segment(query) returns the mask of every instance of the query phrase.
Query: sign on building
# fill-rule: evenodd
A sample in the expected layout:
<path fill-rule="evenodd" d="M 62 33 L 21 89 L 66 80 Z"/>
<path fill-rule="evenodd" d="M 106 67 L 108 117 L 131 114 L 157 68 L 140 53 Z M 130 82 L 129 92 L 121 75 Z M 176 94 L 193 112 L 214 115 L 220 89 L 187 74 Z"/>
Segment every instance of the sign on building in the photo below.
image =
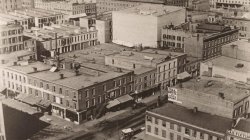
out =
<path fill-rule="evenodd" d="M 168 95 L 168 100 L 173 102 L 180 103 L 181 103 L 181 102 L 177 100 L 177 89 L 176 88 L 172 88 L 168 87 L 168 93 L 167 91 Z"/>

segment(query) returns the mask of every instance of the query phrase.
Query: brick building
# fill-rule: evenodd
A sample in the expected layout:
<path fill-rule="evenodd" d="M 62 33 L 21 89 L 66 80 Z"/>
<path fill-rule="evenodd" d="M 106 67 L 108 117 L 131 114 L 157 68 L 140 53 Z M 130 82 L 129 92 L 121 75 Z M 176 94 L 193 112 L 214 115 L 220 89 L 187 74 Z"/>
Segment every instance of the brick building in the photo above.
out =
<path fill-rule="evenodd" d="M 10 11 L 21 8 L 22 4 L 21 5 L 21 0 L 0 0 L 0 11 L 5 12 L 3 11 L 7 12 L 5 11 Z"/>
<path fill-rule="evenodd" d="M 178 101 L 183 102 L 179 105 L 191 108 L 197 107 L 200 111 L 220 116 L 232 119 L 240 117 L 246 117 L 250 112 L 249 108 L 250 96 L 249 91 L 244 84 L 239 84 L 235 81 L 227 79 L 216 78 L 220 76 L 214 76 L 213 78 L 202 77 L 201 79 L 193 79 L 188 81 L 181 84 L 183 86 L 176 86 L 178 94 Z M 225 85 L 224 81 L 227 81 Z M 223 63 L 225 61 L 220 61 Z"/>
<path fill-rule="evenodd" d="M 156 70 L 156 84 L 161 84 L 162 88 L 166 88 L 167 86 L 171 86 L 176 84 L 177 80 L 177 74 L 178 74 L 184 71 L 180 70 L 184 67 L 185 67 L 186 61 L 186 55 L 181 53 L 177 53 L 171 52 L 147 49 L 140 52 L 138 52 L 124 51 L 118 54 L 114 54 L 108 55 L 105 58 L 105 64 L 110 66 L 122 68 L 130 70 L 134 70 L 139 69 L 144 67 L 148 67 L 155 68 Z M 150 77 L 151 73 L 147 73 L 150 74 L 146 77 Z"/>
<path fill-rule="evenodd" d="M 69 25 L 53 25 L 51 26 L 46 26 L 45 25 L 43 29 L 40 29 L 34 28 L 25 32 L 25 36 L 36 39 L 39 54 L 37 55 L 42 55 L 46 57 L 54 57 L 56 52 L 60 53 L 58 54 L 69 52 L 76 50 L 82 50 L 87 47 L 96 45 L 97 39 L 97 30 L 93 29 L 89 29 L 81 27 Z M 41 59 L 43 58 L 38 58 Z"/>
<path fill-rule="evenodd" d="M 175 140 L 182 140 L 180 139 L 187 140 L 226 140 L 226 131 L 231 128 L 232 124 L 232 120 L 231 119 L 203 112 L 196 108 L 190 109 L 174 104 L 169 103 L 159 108 L 155 109 L 146 112 L 145 125 L 146 127 L 144 140 L 149 140 L 153 140 L 151 139 L 158 140 L 164 139 Z"/>

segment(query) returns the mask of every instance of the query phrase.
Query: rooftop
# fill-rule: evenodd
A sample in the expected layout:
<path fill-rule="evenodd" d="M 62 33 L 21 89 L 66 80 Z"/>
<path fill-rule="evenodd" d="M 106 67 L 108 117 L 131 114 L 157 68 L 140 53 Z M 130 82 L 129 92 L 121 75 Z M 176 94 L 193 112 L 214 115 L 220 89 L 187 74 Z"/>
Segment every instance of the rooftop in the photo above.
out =
<path fill-rule="evenodd" d="M 149 72 L 155 70 L 156 72 L 156 68 L 144 67 L 140 67 L 142 68 L 138 68 L 134 70 L 134 74 L 138 75 L 143 74 L 147 72 Z"/>
<path fill-rule="evenodd" d="M 202 78 L 200 80 L 192 79 L 186 82 L 183 82 L 182 86 L 184 87 L 180 88 L 176 86 L 179 89 L 177 90 L 181 90 L 185 91 L 187 89 L 189 90 L 212 95 L 217 96 L 219 97 L 220 95 L 218 94 L 223 93 L 224 95 L 224 100 L 226 100 L 236 103 L 246 97 L 250 96 L 250 94 L 248 90 L 239 88 L 237 87 L 237 83 L 234 82 L 236 81 L 229 81 L 227 82 L 218 80 L 215 78 L 210 79 Z"/>
<path fill-rule="evenodd" d="M 175 121 L 179 121 L 203 128 L 211 131 L 223 133 L 224 134 L 227 130 L 231 128 L 232 124 L 232 120 L 227 118 L 222 117 L 215 115 L 210 114 L 198 111 L 195 114 L 192 109 L 188 109 L 184 107 L 177 105 L 169 103 L 159 108 L 153 109 L 154 110 L 148 112 L 151 112 L 156 113 L 160 115 L 168 117 L 177 120 Z"/>
<path fill-rule="evenodd" d="M 159 50 L 150 49 L 146 49 L 142 51 L 122 51 L 122 52 L 109 55 L 115 58 L 126 59 L 126 60 L 136 62 L 143 63 L 147 64 L 145 63 L 155 64 L 160 63 L 168 59 L 170 60 L 182 55 L 184 55 L 184 53 L 171 52 L 167 51 Z"/>
<path fill-rule="evenodd" d="M 250 120 L 248 119 L 241 119 L 237 124 L 234 129 L 245 132 L 250 133 Z"/>
<path fill-rule="evenodd" d="M 130 8 L 125 9 L 120 11 L 114 11 L 117 12 L 132 14 L 138 14 L 146 16 L 156 16 L 156 17 L 169 14 L 173 12 L 175 12 L 186 8 L 174 6 L 168 6 L 160 4 L 141 4 L 141 5 Z"/>
<path fill-rule="evenodd" d="M 199 24 L 197 27 L 197 29 L 206 30 L 217 32 L 221 32 L 230 30 L 230 27 L 227 27 L 223 25 L 208 23 L 202 23 L 204 24 Z"/>
<path fill-rule="evenodd" d="M 58 15 L 60 14 L 61 16 L 61 13 L 53 11 L 43 9 L 33 8 L 28 8 L 30 9 L 16 10 L 14 11 L 16 12 L 10 12 L 11 15 L 19 15 L 21 18 L 21 15 L 23 15 L 27 17 L 29 16 L 30 17 L 34 17 L 32 18 L 39 17 L 37 18 L 42 17 L 48 17 Z"/>
<path fill-rule="evenodd" d="M 53 24 L 55 25 L 48 26 L 44 26 L 44 28 L 42 29 L 34 27 L 33 27 L 29 30 L 25 30 L 24 34 L 27 36 L 35 38 L 34 37 L 38 40 L 43 41 L 44 41 L 48 39 L 55 38 L 55 33 L 57 33 L 57 37 L 59 38 L 64 37 L 69 37 L 69 36 L 81 34 L 89 32 L 86 28 L 82 27 L 75 26 L 66 24 L 57 25 Z M 93 31 L 95 30 L 91 30 L 89 31 Z"/>
<path fill-rule="evenodd" d="M 202 62 L 206 64 L 211 64 L 212 62 L 212 65 L 218 67 L 229 70 L 234 71 L 240 73 L 244 73 L 249 74 L 250 70 L 250 62 L 245 61 L 241 60 L 228 57 L 224 56 L 220 56 L 212 59 L 210 59 L 209 60 Z M 243 64 L 244 66 L 240 68 L 236 67 L 237 65 L 238 64 Z"/>
<path fill-rule="evenodd" d="M 250 41 L 243 39 L 239 40 L 238 40 L 230 43 L 223 46 L 222 48 L 232 48 L 232 46 L 236 46 L 238 48 L 236 49 L 242 50 L 246 52 L 250 52 L 250 46 L 249 48 L 250 44 Z"/>

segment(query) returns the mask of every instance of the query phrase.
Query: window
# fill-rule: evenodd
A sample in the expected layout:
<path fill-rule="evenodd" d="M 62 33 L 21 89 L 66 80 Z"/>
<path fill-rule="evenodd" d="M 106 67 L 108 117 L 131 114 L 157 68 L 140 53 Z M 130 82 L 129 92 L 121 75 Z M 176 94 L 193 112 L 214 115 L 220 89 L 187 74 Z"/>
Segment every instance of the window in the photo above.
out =
<path fill-rule="evenodd" d="M 90 106 L 89 101 L 86 101 L 86 108 L 89 108 Z"/>
<path fill-rule="evenodd" d="M 146 117 L 147 119 L 147 121 L 152 122 L 152 117 L 148 116 Z"/>
<path fill-rule="evenodd" d="M 85 97 L 88 98 L 89 96 L 89 90 L 86 90 L 85 93 Z"/>
<path fill-rule="evenodd" d="M 52 91 L 55 92 L 55 86 L 53 86 Z"/>
<path fill-rule="evenodd" d="M 174 134 L 172 133 L 170 133 L 169 138 L 170 136 L 170 140 L 174 140 Z"/>
<path fill-rule="evenodd" d="M 95 89 L 93 87 L 92 92 L 92 96 L 96 95 L 95 94 Z"/>
<path fill-rule="evenodd" d="M 45 94 L 47 95 L 47 100 L 50 100 L 50 98 L 49 94 Z"/>
<path fill-rule="evenodd" d="M 66 100 L 66 106 L 69 107 L 69 102 L 70 101 Z"/>
<path fill-rule="evenodd" d="M 94 107 L 96 103 L 95 102 L 95 98 L 93 98 L 92 100 L 92 104 Z"/>
<path fill-rule="evenodd" d="M 59 88 L 59 94 L 62 94 L 62 88 Z"/>
<path fill-rule="evenodd" d="M 48 90 L 49 89 L 49 85 L 47 83 L 46 85 L 46 89 Z"/>
<path fill-rule="evenodd" d="M 65 93 L 66 96 L 69 96 L 69 93 L 68 92 L 70 91 L 66 90 Z"/>
<path fill-rule="evenodd" d="M 151 132 L 151 126 L 149 125 L 147 125 L 147 132 Z"/>
<path fill-rule="evenodd" d="M 166 122 L 164 121 L 162 121 L 162 126 L 165 127 L 166 127 Z"/>
<path fill-rule="evenodd" d="M 166 130 L 162 130 L 162 137 L 166 138 Z"/>
<path fill-rule="evenodd" d="M 212 140 L 213 138 L 212 134 L 211 136 L 210 134 L 208 137 L 208 140 Z"/>
<path fill-rule="evenodd" d="M 201 131 L 200 134 L 200 139 L 204 139 L 204 135 Z"/>
<path fill-rule="evenodd" d="M 154 130 L 155 135 L 158 135 L 159 132 L 157 131 L 159 131 L 157 127 L 155 127 L 155 132 Z"/>
<path fill-rule="evenodd" d="M 35 90 L 35 96 L 38 96 L 38 90 Z"/>
<path fill-rule="evenodd" d="M 177 135 L 177 140 L 181 140 L 183 138 L 179 135 Z"/>
<path fill-rule="evenodd" d="M 61 97 L 60 100 L 60 104 L 63 104 L 63 101 Z"/>
<path fill-rule="evenodd" d="M 159 119 L 155 118 L 155 124 L 158 124 L 158 120 Z"/>
<path fill-rule="evenodd" d="M 186 128 L 185 129 L 185 133 L 186 135 L 190 135 L 190 129 Z"/>
<path fill-rule="evenodd" d="M 192 131 L 192 136 L 195 137 L 196 137 L 197 134 L 195 130 Z"/>
<path fill-rule="evenodd" d="M 106 91 L 106 85 L 104 83 L 103 87 L 103 91 Z"/>
<path fill-rule="evenodd" d="M 53 96 L 53 102 L 56 102 L 56 98 L 57 97 Z"/>
<path fill-rule="evenodd" d="M 40 82 L 40 88 L 43 88 L 43 82 Z"/>
<path fill-rule="evenodd" d="M 248 100 L 245 104 L 245 109 L 247 110 L 249 107 L 249 102 Z"/>
<path fill-rule="evenodd" d="M 177 131 L 180 132 L 181 132 L 181 126 L 177 125 Z"/>
<path fill-rule="evenodd" d="M 170 129 L 174 130 L 174 124 L 170 122 Z"/>

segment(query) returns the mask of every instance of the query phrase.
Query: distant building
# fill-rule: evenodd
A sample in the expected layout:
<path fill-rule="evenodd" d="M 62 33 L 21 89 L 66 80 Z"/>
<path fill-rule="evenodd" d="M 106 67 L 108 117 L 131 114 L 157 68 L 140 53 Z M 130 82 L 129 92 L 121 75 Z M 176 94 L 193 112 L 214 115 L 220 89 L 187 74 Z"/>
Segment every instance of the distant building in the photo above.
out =
<path fill-rule="evenodd" d="M 40 0 L 36 0 L 35 3 L 35 8 L 37 8 L 54 11 L 62 13 L 69 16 L 70 19 L 70 16 L 78 15 L 87 14 L 85 15 L 94 14 L 96 13 L 96 4 L 94 3 L 82 3 L 84 2 L 79 3 L 75 1 L 62 1 L 54 0 L 48 1 Z"/>
<path fill-rule="evenodd" d="M 174 104 L 169 103 L 161 107 L 146 112 L 145 125 L 146 128 L 144 140 L 160 140 L 164 139 L 175 140 L 197 140 L 195 139 L 204 140 L 226 140 L 226 131 L 231 128 L 232 124 L 232 120 L 231 119 L 203 112 L 196 108 L 190 109 Z"/>
<path fill-rule="evenodd" d="M 242 1 L 234 0 L 223 0 L 225 1 L 219 0 L 210 0 L 211 7 L 216 8 L 232 8 L 236 9 L 244 6 L 249 6 L 250 4 L 248 0 L 240 0 Z"/>
<path fill-rule="evenodd" d="M 97 30 L 93 29 L 89 29 L 81 27 L 69 25 L 53 25 L 51 26 L 45 26 L 41 29 L 33 28 L 30 30 L 25 31 L 24 35 L 31 38 L 35 39 L 37 44 L 38 54 L 40 57 L 39 59 L 43 59 L 41 57 L 55 57 L 57 52 L 59 54 L 73 51 L 78 50 L 82 50 L 87 47 L 96 45 L 97 39 Z"/>
<path fill-rule="evenodd" d="M 98 14 L 99 13 L 110 11 L 117 11 L 122 10 L 128 8 L 129 8 L 140 5 L 141 4 L 147 3 L 154 4 L 162 4 L 165 2 L 162 0 L 96 0 Z"/>
<path fill-rule="evenodd" d="M 164 4 L 166 5 L 173 6 L 188 7 L 190 3 L 189 0 L 164 0 Z"/>
<path fill-rule="evenodd" d="M 0 39 L 1 40 L 0 47 L 0 54 L 4 54 L 13 52 L 17 51 L 24 50 L 23 39 L 23 30 L 22 26 L 14 24 L 9 24 L 5 25 L 0 25 L 0 32 L 1 30 Z"/>
<path fill-rule="evenodd" d="M 221 47 L 225 44 L 227 44 L 237 40 L 238 38 L 238 29 L 232 29 L 229 27 L 217 24 L 203 23 L 198 24 L 194 23 L 189 24 L 191 25 L 185 26 L 170 26 L 162 29 L 162 48 L 169 48 L 176 49 L 185 53 L 189 56 L 196 57 L 199 59 L 201 59 L 205 60 L 216 56 L 221 55 Z"/>
<path fill-rule="evenodd" d="M 213 75 L 213 77 L 209 77 L 208 75 L 204 75 L 202 70 L 201 71 L 201 75 L 204 76 L 199 79 L 192 79 L 177 86 L 176 87 L 177 91 L 178 99 L 181 103 L 180 105 L 188 108 L 192 108 L 197 107 L 200 111 L 220 116 L 232 119 L 235 118 L 243 117 L 247 118 L 250 112 L 249 106 L 250 98 L 250 93 L 247 86 L 236 81 L 230 80 L 233 79 L 234 73 L 228 73 L 226 69 L 230 69 L 228 66 L 227 68 L 221 69 L 214 68 L 215 71 L 220 71 L 228 75 L 232 76 L 232 78 L 228 79 L 224 78 L 223 75 Z M 222 66 L 222 63 L 227 63 L 227 61 L 221 59 L 218 61 Z M 203 68 L 201 63 L 201 69 Z"/>
<path fill-rule="evenodd" d="M 114 54 L 108 55 L 105 58 L 105 64 L 108 65 L 115 67 L 131 70 L 141 69 L 144 67 L 154 68 L 157 69 L 156 72 L 156 82 L 152 84 L 161 84 L 162 88 L 164 88 L 164 89 L 169 86 L 175 85 L 177 81 L 177 75 L 182 72 L 181 69 L 183 67 L 185 67 L 186 61 L 186 55 L 182 53 L 178 53 L 163 51 L 147 49 L 146 50 L 139 52 L 124 51 L 118 54 Z M 146 77 L 150 77 L 151 73 L 150 74 Z"/>
<path fill-rule="evenodd" d="M 143 47 L 147 47 L 156 48 L 160 47 L 161 33 L 161 28 L 165 25 L 175 24 L 180 24 L 185 22 L 185 12 L 186 12 L 185 8 L 172 6 L 165 6 L 157 4 L 143 4 L 138 6 L 119 11 L 115 11 L 112 13 L 113 27 L 113 41 L 114 43 L 126 46 L 131 47 L 142 45 Z"/>
<path fill-rule="evenodd" d="M 7 12 L 5 11 L 10 11 L 21 8 L 22 4 L 21 5 L 21 0 L 0 0 L 0 11 L 5 12 L 3 11 Z"/>
<path fill-rule="evenodd" d="M 209 11 L 210 7 L 209 2 L 209 0 L 191 0 L 191 3 L 189 7 L 190 9 L 200 11 Z"/>
<path fill-rule="evenodd" d="M 224 17 L 223 16 L 222 21 L 225 25 L 229 25 L 230 26 L 239 28 L 239 38 L 243 38 L 248 39 L 250 38 L 250 14 L 248 13 L 243 14 L 245 15 L 239 16 Z"/>
<path fill-rule="evenodd" d="M 22 7 L 23 8 L 35 8 L 35 6 L 34 1 L 36 0 L 21 0 L 22 2 L 21 1 Z"/>
<path fill-rule="evenodd" d="M 96 16 L 89 16 L 81 18 L 80 19 L 79 24 L 81 27 L 92 28 L 90 27 L 95 27 L 98 32 L 97 34 L 98 38 L 98 42 L 101 43 L 110 43 L 112 40 L 112 13 L 110 12 L 106 12 Z"/>

